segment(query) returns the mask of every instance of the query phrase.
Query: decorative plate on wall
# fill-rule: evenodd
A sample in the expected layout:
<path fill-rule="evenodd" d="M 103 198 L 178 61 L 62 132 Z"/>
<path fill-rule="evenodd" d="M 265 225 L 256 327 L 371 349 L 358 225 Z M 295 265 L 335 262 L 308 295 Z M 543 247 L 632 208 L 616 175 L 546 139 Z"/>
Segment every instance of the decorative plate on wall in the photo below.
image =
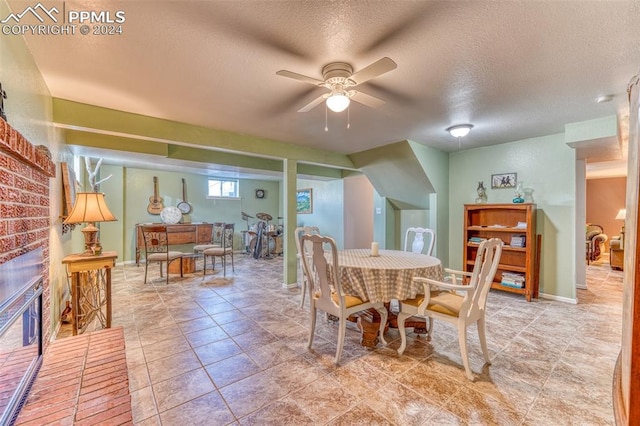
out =
<path fill-rule="evenodd" d="M 163 223 L 168 224 L 175 224 L 179 223 L 182 218 L 182 212 L 176 207 L 166 207 L 160 212 L 160 217 Z"/>
<path fill-rule="evenodd" d="M 265 198 L 266 194 L 265 190 L 261 189 L 256 189 L 255 194 L 256 198 L 261 199 Z"/>

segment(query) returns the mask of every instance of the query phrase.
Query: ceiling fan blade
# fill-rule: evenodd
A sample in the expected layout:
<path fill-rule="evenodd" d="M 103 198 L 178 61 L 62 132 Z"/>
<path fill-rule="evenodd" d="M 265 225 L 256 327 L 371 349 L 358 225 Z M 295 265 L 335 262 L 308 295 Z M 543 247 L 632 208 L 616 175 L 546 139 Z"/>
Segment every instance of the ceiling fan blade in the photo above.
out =
<path fill-rule="evenodd" d="M 317 98 L 312 101 L 308 104 L 302 108 L 297 111 L 299 112 L 307 112 L 309 111 L 324 101 L 328 96 L 328 94 L 323 94 Z"/>
<path fill-rule="evenodd" d="M 362 104 L 369 107 L 376 108 L 386 103 L 385 101 L 373 96 L 358 91 L 354 91 L 355 93 L 349 98 L 352 100 Z"/>
<path fill-rule="evenodd" d="M 309 83 L 318 86 L 324 85 L 324 81 L 293 72 L 285 70 L 281 70 L 276 72 L 276 74 L 282 76 L 294 79 L 300 81 Z"/>
<path fill-rule="evenodd" d="M 384 57 L 352 75 L 349 79 L 354 81 L 357 84 L 361 84 L 371 79 L 397 68 L 397 64 L 391 59 L 387 57 Z"/>

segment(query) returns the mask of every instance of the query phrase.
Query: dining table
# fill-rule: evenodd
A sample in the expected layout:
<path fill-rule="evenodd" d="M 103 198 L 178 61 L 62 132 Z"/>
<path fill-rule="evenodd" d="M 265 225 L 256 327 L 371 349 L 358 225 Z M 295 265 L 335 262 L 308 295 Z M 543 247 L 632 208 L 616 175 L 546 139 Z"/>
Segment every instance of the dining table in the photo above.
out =
<path fill-rule="evenodd" d="M 389 307 L 391 300 L 403 300 L 413 298 L 424 292 L 423 283 L 414 282 L 412 278 L 421 277 L 442 280 L 443 272 L 441 261 L 437 257 L 407 251 L 380 249 L 377 256 L 373 256 L 370 249 L 348 249 L 338 251 L 338 261 L 341 286 L 344 293 L 356 296 L 365 301 L 378 302 L 383 302 Z M 368 347 L 375 347 L 381 318 L 374 309 L 358 314 L 356 320 L 362 332 L 361 345 Z M 407 321 L 406 327 L 416 327 L 417 331 L 426 332 L 425 320 Z M 395 313 L 389 312 L 389 323 L 395 327 Z M 333 273 L 333 268 L 329 265 L 330 273 Z"/>

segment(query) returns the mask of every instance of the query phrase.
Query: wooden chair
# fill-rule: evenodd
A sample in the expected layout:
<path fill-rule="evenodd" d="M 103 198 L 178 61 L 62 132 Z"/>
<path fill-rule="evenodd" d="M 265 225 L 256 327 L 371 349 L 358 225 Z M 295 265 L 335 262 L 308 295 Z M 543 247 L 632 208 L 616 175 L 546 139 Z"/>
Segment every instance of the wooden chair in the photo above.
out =
<path fill-rule="evenodd" d="M 183 253 L 179 251 L 173 251 L 169 249 L 167 227 L 166 225 L 142 225 L 142 232 L 145 248 L 145 273 L 144 282 L 146 285 L 147 279 L 148 267 L 150 263 L 160 263 L 160 277 L 163 277 L 162 264 L 166 262 L 166 275 L 167 285 L 169 282 L 169 267 L 170 263 L 180 259 L 180 276 L 183 277 L 182 259 Z"/>
<path fill-rule="evenodd" d="M 212 269 L 215 269 L 215 258 L 220 256 L 223 266 L 223 274 L 226 278 L 226 271 L 227 257 L 231 256 L 232 270 L 235 271 L 234 264 L 234 257 L 233 244 L 235 223 L 226 223 L 222 230 L 222 246 L 209 248 L 203 251 L 204 259 L 203 272 L 203 276 L 206 275 L 207 258 L 212 257 Z"/>
<path fill-rule="evenodd" d="M 307 234 L 320 234 L 319 228 L 315 226 L 303 226 L 295 229 L 294 233 L 297 252 L 297 257 L 302 277 L 301 300 L 300 307 L 303 307 L 308 286 L 307 285 L 307 280 L 303 265 L 301 259 L 301 253 L 302 253 L 300 241 L 300 236 Z"/>
<path fill-rule="evenodd" d="M 381 317 L 379 336 L 382 343 L 386 345 L 383 334 L 387 321 L 387 311 L 383 303 L 373 303 L 363 300 L 356 296 L 344 294 L 341 286 L 337 251 L 335 242 L 332 238 L 319 235 L 307 235 L 301 235 L 300 242 L 302 250 L 301 259 L 308 281 L 310 297 L 310 331 L 308 345 L 311 349 L 314 337 L 317 313 L 318 309 L 339 318 L 339 327 L 337 347 L 334 363 L 338 365 L 342 352 L 346 330 L 346 320 L 352 314 L 372 308 L 376 309 Z M 331 259 L 332 275 L 328 271 L 327 258 Z M 324 246 L 329 247 L 326 256 Z"/>
<path fill-rule="evenodd" d="M 432 229 L 417 227 L 410 227 L 406 230 L 404 251 L 411 251 L 415 253 L 424 253 L 427 255 L 431 256 L 432 254 L 435 243 L 435 233 Z M 425 244 L 425 236 L 427 239 L 426 250 L 424 250 Z M 413 240 L 409 239 L 413 234 Z M 411 240 L 411 246 L 409 245 Z"/>
<path fill-rule="evenodd" d="M 429 340 L 433 331 L 433 318 L 453 323 L 458 329 L 458 338 L 463 362 L 467 378 L 473 382 L 474 377 L 469 364 L 466 335 L 468 326 L 473 323 L 477 324 L 478 333 L 485 361 L 490 364 L 486 340 L 485 323 L 485 307 L 489 291 L 496 273 L 501 255 L 503 242 L 499 239 L 494 238 L 482 242 L 478 249 L 472 273 L 450 270 L 445 270 L 453 275 L 450 280 L 443 282 L 416 276 L 413 280 L 424 284 L 424 294 L 412 299 L 402 301 L 397 319 L 399 329 L 401 337 L 401 345 L 397 351 L 401 356 L 407 345 L 406 331 L 404 325 L 407 318 L 413 316 L 418 316 L 429 318 L 428 336 Z M 457 275 L 469 277 L 469 283 L 464 285 Z M 462 291 L 464 295 L 457 293 Z"/>

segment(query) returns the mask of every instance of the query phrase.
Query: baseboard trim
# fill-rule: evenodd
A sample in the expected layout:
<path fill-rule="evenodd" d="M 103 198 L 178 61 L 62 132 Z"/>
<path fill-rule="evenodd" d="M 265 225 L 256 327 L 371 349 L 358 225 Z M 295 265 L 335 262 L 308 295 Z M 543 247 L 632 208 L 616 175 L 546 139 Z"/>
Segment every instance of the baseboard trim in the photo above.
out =
<path fill-rule="evenodd" d="M 576 284 L 576 288 L 579 289 L 587 290 L 588 288 L 586 284 Z"/>
<path fill-rule="evenodd" d="M 288 283 L 290 284 L 284 283 L 283 284 L 283 288 L 290 290 L 294 289 L 298 287 L 298 283 L 296 282 L 292 283 Z"/>
<path fill-rule="evenodd" d="M 569 298 L 550 294 L 540 293 L 539 296 L 541 298 L 572 304 L 577 304 L 577 299 L 573 298 Z"/>

